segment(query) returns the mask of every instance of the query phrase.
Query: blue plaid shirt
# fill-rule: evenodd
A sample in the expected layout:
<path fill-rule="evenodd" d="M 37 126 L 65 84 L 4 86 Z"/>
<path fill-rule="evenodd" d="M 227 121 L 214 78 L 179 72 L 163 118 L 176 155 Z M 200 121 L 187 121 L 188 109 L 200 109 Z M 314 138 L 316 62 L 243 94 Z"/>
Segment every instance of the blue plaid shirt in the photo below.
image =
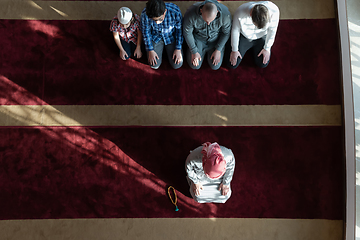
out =
<path fill-rule="evenodd" d="M 141 18 L 141 28 L 145 45 L 147 51 L 151 51 L 154 50 L 152 42 L 158 43 L 162 39 L 166 45 L 170 44 L 176 41 L 176 49 L 181 49 L 183 44 L 182 23 L 182 14 L 178 6 L 172 3 L 165 3 L 166 8 L 167 10 L 164 19 L 162 23 L 158 24 L 153 20 L 146 15 L 146 8 L 142 11 Z"/>

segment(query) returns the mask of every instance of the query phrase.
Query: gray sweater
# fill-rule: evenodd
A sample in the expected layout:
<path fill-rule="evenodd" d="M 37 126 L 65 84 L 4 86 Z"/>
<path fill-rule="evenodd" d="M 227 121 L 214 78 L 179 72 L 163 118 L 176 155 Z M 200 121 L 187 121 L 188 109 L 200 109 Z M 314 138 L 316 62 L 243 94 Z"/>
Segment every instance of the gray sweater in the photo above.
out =
<path fill-rule="evenodd" d="M 230 36 L 231 30 L 231 16 L 229 11 L 227 7 L 220 3 L 215 0 L 207 0 L 203 2 L 196 3 L 189 7 L 184 16 L 183 30 L 183 34 L 192 54 L 194 54 L 198 51 L 196 43 L 197 41 L 208 42 L 216 42 L 215 48 L 220 51 L 223 49 L 226 43 Z M 206 2 L 213 2 L 217 7 L 218 13 L 215 19 L 208 25 L 202 18 L 200 10 Z"/>

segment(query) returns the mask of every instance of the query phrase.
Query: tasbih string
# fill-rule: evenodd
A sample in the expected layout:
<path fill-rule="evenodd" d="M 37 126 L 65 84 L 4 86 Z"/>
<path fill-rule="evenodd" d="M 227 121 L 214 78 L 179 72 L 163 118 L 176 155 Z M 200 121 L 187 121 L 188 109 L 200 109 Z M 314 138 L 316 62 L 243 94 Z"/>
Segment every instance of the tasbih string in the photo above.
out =
<path fill-rule="evenodd" d="M 177 205 L 177 197 L 175 189 L 171 186 L 169 186 L 167 191 L 168 193 L 168 195 L 171 201 L 175 207 L 175 211 L 179 211 L 179 209 Z M 174 198 L 176 199 L 173 200 L 170 193 L 170 189 L 172 189 L 174 194 Z"/>

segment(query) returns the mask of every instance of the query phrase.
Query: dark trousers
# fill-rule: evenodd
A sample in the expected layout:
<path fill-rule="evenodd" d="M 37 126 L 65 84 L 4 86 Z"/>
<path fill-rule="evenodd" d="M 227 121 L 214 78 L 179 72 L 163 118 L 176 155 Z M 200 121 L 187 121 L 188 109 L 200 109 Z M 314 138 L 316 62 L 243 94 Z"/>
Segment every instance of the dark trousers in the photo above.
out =
<path fill-rule="evenodd" d="M 209 65 L 212 70 L 216 70 L 220 68 L 222 64 L 225 50 L 225 48 L 224 47 L 221 51 L 221 55 L 220 62 L 216 65 L 213 64 L 213 59 L 211 59 L 211 56 L 216 49 L 215 46 L 217 42 L 218 41 L 210 42 L 204 42 L 197 40 L 196 43 L 201 59 L 198 66 L 193 65 L 191 60 L 192 54 L 189 48 L 187 50 L 187 56 L 186 56 L 188 64 L 192 69 L 200 69 L 204 60 L 205 56 L 206 53 L 207 57 L 207 61 Z"/>
<path fill-rule="evenodd" d="M 163 40 L 160 40 L 158 43 L 152 42 L 154 50 L 157 54 L 159 58 L 158 60 L 157 58 L 157 64 L 153 65 L 149 65 L 151 66 L 151 68 L 155 69 L 159 68 L 162 63 L 163 55 L 164 48 L 165 48 L 168 60 L 172 68 L 176 69 L 180 68 L 183 64 L 183 60 L 179 63 L 177 64 L 173 61 L 175 61 L 173 58 L 173 54 L 176 49 L 176 44 L 175 40 L 174 42 L 167 45 L 166 46 Z M 181 51 L 182 57 L 184 60 L 183 50 L 182 48 Z M 149 55 L 148 51 L 147 53 L 147 57 Z"/>
<path fill-rule="evenodd" d="M 136 45 L 132 42 L 129 43 L 121 39 L 119 40 L 121 40 L 121 44 L 123 48 L 126 52 L 128 56 L 128 57 L 125 58 L 128 59 L 132 56 L 133 56 L 134 52 L 136 48 Z"/>
<path fill-rule="evenodd" d="M 265 44 L 266 35 L 261 38 L 252 41 L 248 39 L 241 34 L 240 35 L 239 45 L 238 48 L 240 53 L 243 58 L 245 54 L 249 49 L 252 55 L 256 65 L 261 68 L 264 68 L 268 66 L 270 59 L 269 60 L 266 64 L 263 64 L 263 56 L 262 54 L 259 58 L 258 56 Z M 230 62 L 230 57 L 227 59 L 228 63 L 228 67 L 234 69 L 238 67 L 242 60 L 241 58 L 238 58 L 235 66 L 232 66 Z"/>

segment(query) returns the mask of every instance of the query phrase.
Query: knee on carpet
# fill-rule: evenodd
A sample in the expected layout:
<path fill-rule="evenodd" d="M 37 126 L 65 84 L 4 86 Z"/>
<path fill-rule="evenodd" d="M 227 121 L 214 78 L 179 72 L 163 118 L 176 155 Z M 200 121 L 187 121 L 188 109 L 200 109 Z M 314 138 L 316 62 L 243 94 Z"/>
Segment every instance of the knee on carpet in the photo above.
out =
<path fill-rule="evenodd" d="M 256 63 L 256 65 L 260 68 L 266 68 L 268 66 L 269 62 L 268 62 L 265 64 L 264 65 L 261 61 L 261 63 Z"/>
<path fill-rule="evenodd" d="M 212 70 L 218 70 L 221 66 L 223 64 L 220 63 L 216 65 L 211 64 L 210 67 Z"/>
<path fill-rule="evenodd" d="M 263 62 L 262 57 L 260 58 L 256 58 L 255 61 L 255 65 L 260 68 L 264 68 L 267 67 L 270 61 L 270 60 L 265 64 L 263 64 Z"/>
<path fill-rule="evenodd" d="M 161 66 L 160 65 L 156 65 L 154 66 L 150 65 L 151 68 L 156 70 L 157 69 Z"/>
<path fill-rule="evenodd" d="M 195 66 L 191 63 L 187 65 L 191 66 L 189 67 L 195 70 L 199 70 L 201 66 L 200 64 L 197 66 Z"/>
<path fill-rule="evenodd" d="M 183 61 L 182 61 L 178 64 L 172 64 L 173 69 L 176 69 L 174 70 L 181 68 L 183 64 Z"/>

